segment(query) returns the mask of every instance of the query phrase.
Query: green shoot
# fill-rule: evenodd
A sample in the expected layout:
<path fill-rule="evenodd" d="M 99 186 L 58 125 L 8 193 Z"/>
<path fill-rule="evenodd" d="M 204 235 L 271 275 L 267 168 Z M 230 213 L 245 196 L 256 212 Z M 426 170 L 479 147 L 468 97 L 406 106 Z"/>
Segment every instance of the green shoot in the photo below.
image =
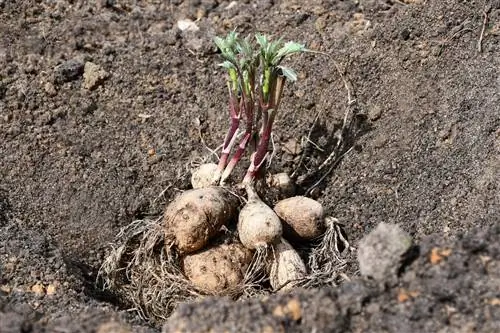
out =
<path fill-rule="evenodd" d="M 255 36 L 256 44 L 252 43 L 249 38 L 239 38 L 236 32 L 232 31 L 225 38 L 217 37 L 213 40 L 220 51 L 224 62 L 220 65 L 227 70 L 228 76 L 229 104 L 231 124 L 225 139 L 217 172 L 214 178 L 214 183 L 219 182 L 223 184 L 243 155 L 250 141 L 255 141 L 254 150 L 251 155 L 251 163 L 243 182 L 248 183 L 253 181 L 268 155 L 268 147 L 274 121 L 277 114 L 282 94 L 286 81 L 297 81 L 297 75 L 293 69 L 281 65 L 282 61 L 294 54 L 308 51 L 304 45 L 294 42 L 283 43 L 282 39 L 275 41 L 270 41 L 266 36 L 258 34 Z M 228 161 L 239 130 L 240 121 L 243 117 L 245 124 L 245 132 L 237 148 L 230 161 Z"/>

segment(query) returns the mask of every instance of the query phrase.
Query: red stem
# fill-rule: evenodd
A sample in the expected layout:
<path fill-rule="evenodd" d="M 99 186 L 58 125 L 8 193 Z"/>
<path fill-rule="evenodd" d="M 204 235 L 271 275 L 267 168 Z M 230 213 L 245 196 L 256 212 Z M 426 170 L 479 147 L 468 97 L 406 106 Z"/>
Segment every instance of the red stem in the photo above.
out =
<path fill-rule="evenodd" d="M 225 183 L 224 182 L 229 176 L 232 172 L 236 165 L 240 160 L 246 148 L 251 137 L 252 133 L 247 130 L 242 140 L 241 140 L 237 150 L 224 170 L 224 171 L 220 179 L 221 184 Z"/>
<path fill-rule="evenodd" d="M 260 138 L 257 148 L 256 153 L 252 154 L 250 166 L 244 178 L 243 183 L 246 184 L 252 183 L 257 173 L 265 160 L 267 153 L 268 146 L 271 134 L 271 126 L 266 126 Z"/>
<path fill-rule="evenodd" d="M 240 160 L 247 147 L 248 143 L 252 137 L 253 133 L 253 118 L 254 112 L 253 110 L 254 106 L 254 102 L 252 98 L 248 97 L 244 107 L 246 118 L 246 131 L 244 136 L 240 142 L 237 150 L 231 159 L 229 163 L 225 169 L 221 177 L 220 182 L 222 185 L 229 176 L 237 164 Z"/>
<path fill-rule="evenodd" d="M 256 175 L 266 158 L 270 138 L 274 121 L 280 101 L 285 81 L 284 77 L 278 77 L 273 83 L 271 100 L 262 106 L 262 133 L 256 151 L 251 158 L 251 164 L 244 178 L 243 183 L 246 184 L 252 183 Z M 271 114 L 269 114 L 269 110 L 271 110 Z"/>
<path fill-rule="evenodd" d="M 223 148 L 221 154 L 216 172 L 214 176 L 214 182 L 218 181 L 227 164 L 228 158 L 235 141 L 237 137 L 240 120 L 240 108 L 238 104 L 238 101 L 230 91 L 230 110 L 231 124 L 224 141 Z"/>

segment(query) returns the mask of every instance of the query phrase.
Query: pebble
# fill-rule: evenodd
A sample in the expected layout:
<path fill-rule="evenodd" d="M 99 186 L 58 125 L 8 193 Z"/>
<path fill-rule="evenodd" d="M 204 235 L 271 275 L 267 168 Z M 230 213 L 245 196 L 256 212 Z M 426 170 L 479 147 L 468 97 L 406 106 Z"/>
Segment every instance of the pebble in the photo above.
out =
<path fill-rule="evenodd" d="M 51 82 L 46 82 L 44 86 L 44 89 L 46 93 L 50 96 L 54 96 L 58 93 L 57 92 L 54 86 Z"/>
<path fill-rule="evenodd" d="M 327 18 L 326 16 L 322 16 L 317 18 L 314 24 L 315 24 L 315 27 L 318 32 L 321 33 L 324 31 L 327 26 Z"/>
<path fill-rule="evenodd" d="M 79 60 L 75 59 L 71 59 L 55 67 L 54 72 L 54 78 L 55 82 L 59 84 L 72 81 L 80 78 L 84 71 L 84 63 Z"/>
<path fill-rule="evenodd" d="M 382 113 L 382 109 L 380 106 L 376 105 L 370 108 L 368 112 L 368 118 L 372 121 L 378 120 L 381 117 Z"/>
<path fill-rule="evenodd" d="M 104 80 L 108 78 L 109 74 L 98 65 L 91 62 L 86 62 L 84 67 L 84 71 L 83 75 L 84 79 L 83 86 L 85 89 L 92 90 L 96 88 L 96 87 L 104 82 Z"/>
<path fill-rule="evenodd" d="M 177 26 L 179 30 L 184 31 L 188 31 L 195 32 L 200 30 L 196 23 L 189 19 L 185 19 L 177 21 Z"/>
<path fill-rule="evenodd" d="M 376 228 L 361 240 L 358 250 L 358 259 L 361 275 L 367 277 L 371 277 L 379 281 L 391 278 L 396 276 L 401 265 L 402 256 L 412 247 L 412 238 L 398 226 L 394 224 L 380 223 Z"/>
<path fill-rule="evenodd" d="M 46 289 L 46 294 L 48 295 L 52 295 L 56 293 L 56 286 L 53 284 L 49 284 Z"/>
<path fill-rule="evenodd" d="M 166 31 L 164 38 L 167 45 L 175 45 L 179 36 L 179 34 L 177 30 L 173 29 Z"/>
<path fill-rule="evenodd" d="M 31 292 L 32 292 L 38 295 L 44 295 L 45 293 L 45 289 L 43 285 L 39 283 L 35 284 L 31 287 Z"/>
<path fill-rule="evenodd" d="M 302 151 L 302 148 L 300 144 L 295 138 L 291 138 L 284 144 L 282 150 L 292 155 L 300 155 Z"/>

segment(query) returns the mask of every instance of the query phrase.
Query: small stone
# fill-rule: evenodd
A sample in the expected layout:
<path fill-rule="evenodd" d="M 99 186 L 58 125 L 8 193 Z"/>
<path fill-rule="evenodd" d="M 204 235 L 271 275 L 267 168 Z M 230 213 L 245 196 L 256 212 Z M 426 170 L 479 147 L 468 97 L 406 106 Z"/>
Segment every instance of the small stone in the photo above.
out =
<path fill-rule="evenodd" d="M 99 66 L 91 62 L 86 62 L 85 64 L 83 76 L 84 77 L 83 88 L 90 90 L 95 89 L 98 85 L 102 84 L 103 81 L 108 78 L 109 74 Z"/>
<path fill-rule="evenodd" d="M 40 283 L 37 283 L 31 287 L 31 292 L 32 292 L 38 295 L 43 295 L 45 294 L 45 290 L 44 286 Z"/>
<path fill-rule="evenodd" d="M 0 287 L 0 291 L 5 292 L 3 293 L 9 294 L 11 291 L 11 287 L 7 285 L 1 285 Z"/>
<path fill-rule="evenodd" d="M 447 257 L 451 254 L 451 250 L 449 249 L 433 248 L 429 256 L 429 261 L 430 259 L 431 264 L 436 265 L 440 263 L 443 259 Z"/>
<path fill-rule="evenodd" d="M 170 29 L 172 30 L 167 31 L 164 36 L 166 44 L 169 45 L 175 45 L 179 36 L 179 34 L 178 30 L 174 29 Z"/>
<path fill-rule="evenodd" d="M 292 155 L 300 155 L 300 154 L 302 151 L 301 145 L 299 143 L 295 138 L 291 138 L 284 144 L 283 149 L 286 152 Z"/>
<path fill-rule="evenodd" d="M 54 76 L 55 82 L 59 84 L 72 81 L 80 78 L 83 73 L 84 69 L 84 64 L 80 60 L 74 59 L 66 61 L 60 65 L 56 66 L 54 70 Z"/>
<path fill-rule="evenodd" d="M 404 255 L 412 246 L 412 238 L 398 226 L 393 224 L 380 223 L 376 228 L 361 240 L 358 250 L 358 258 L 361 275 L 373 278 L 378 281 L 396 276 L 401 264 Z"/>
<path fill-rule="evenodd" d="M 207 16 L 207 10 L 204 8 L 198 8 L 196 12 L 196 19 L 199 20 L 204 17 Z"/>
<path fill-rule="evenodd" d="M 207 163 L 201 165 L 196 169 L 192 171 L 191 180 L 191 184 L 194 189 L 199 188 L 205 188 L 212 185 L 214 177 L 218 169 L 217 164 L 213 163 Z"/>
<path fill-rule="evenodd" d="M 283 172 L 284 173 L 280 173 L 274 174 L 267 178 L 266 180 L 269 186 L 279 189 L 280 192 L 288 197 L 294 195 L 295 193 L 295 185 L 293 181 L 288 174 Z"/>
<path fill-rule="evenodd" d="M 273 316 L 281 318 L 287 317 L 293 320 L 294 321 L 299 321 L 302 317 L 302 311 L 300 302 L 296 299 L 294 298 L 289 301 L 285 306 L 279 305 L 273 310 Z"/>
<path fill-rule="evenodd" d="M 380 106 L 376 105 L 370 108 L 368 112 L 368 118 L 372 121 L 378 120 L 381 116 L 382 112 L 382 108 Z"/>
<path fill-rule="evenodd" d="M 305 96 L 305 90 L 301 89 L 298 90 L 297 90 L 294 92 L 295 96 L 298 96 L 296 97 L 301 98 Z"/>
<path fill-rule="evenodd" d="M 318 32 L 321 33 L 323 32 L 327 25 L 327 21 L 325 16 L 320 16 L 322 17 L 318 17 L 315 22 L 315 27 Z"/>
<path fill-rule="evenodd" d="M 192 20 L 188 19 L 185 19 L 177 21 L 177 26 L 179 30 L 184 31 L 188 31 L 195 32 L 200 30 L 198 26 Z"/>
<path fill-rule="evenodd" d="M 284 307 L 280 305 L 278 305 L 273 311 L 273 316 L 278 317 L 285 317 Z"/>
<path fill-rule="evenodd" d="M 380 148 L 384 147 L 387 143 L 389 139 L 387 134 L 385 133 L 383 133 L 381 134 L 373 140 L 373 147 L 376 148 Z"/>
<path fill-rule="evenodd" d="M 152 24 L 148 29 L 148 34 L 153 36 L 158 35 L 162 35 L 168 30 L 168 26 L 166 22 L 162 21 L 160 21 L 160 22 Z"/>
<path fill-rule="evenodd" d="M 259 332 L 263 333 L 275 333 L 275 331 L 272 326 L 267 325 L 261 329 L 263 330 Z"/>
<path fill-rule="evenodd" d="M 403 303 L 409 300 L 418 296 L 419 294 L 419 292 L 415 291 L 410 291 L 403 288 L 398 291 L 397 298 L 398 303 Z"/>
<path fill-rule="evenodd" d="M 500 298 L 492 298 L 494 299 L 490 299 L 487 303 L 494 306 L 500 306 Z"/>
<path fill-rule="evenodd" d="M 225 8 L 225 10 L 229 10 L 237 6 L 238 4 L 238 2 L 236 1 L 231 1 Z"/>
<path fill-rule="evenodd" d="M 56 292 L 56 286 L 53 284 L 49 284 L 46 289 L 46 294 L 49 295 L 54 295 Z"/>
<path fill-rule="evenodd" d="M 57 92 L 54 86 L 51 82 L 46 82 L 45 86 L 44 84 L 44 89 L 46 93 L 50 96 L 54 96 L 58 93 Z"/>
<path fill-rule="evenodd" d="M 302 313 L 301 306 L 300 302 L 296 299 L 291 299 L 286 306 L 286 308 L 292 320 L 297 321 L 301 319 L 302 317 Z"/>

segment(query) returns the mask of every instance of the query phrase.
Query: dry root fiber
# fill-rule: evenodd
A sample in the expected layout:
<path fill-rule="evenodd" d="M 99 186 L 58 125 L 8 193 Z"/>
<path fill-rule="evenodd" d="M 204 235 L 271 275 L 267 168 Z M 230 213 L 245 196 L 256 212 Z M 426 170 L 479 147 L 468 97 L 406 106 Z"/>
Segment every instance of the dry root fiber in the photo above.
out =
<path fill-rule="evenodd" d="M 164 245 L 164 230 L 161 224 L 161 219 L 157 220 L 137 220 L 120 232 L 117 242 L 119 246 L 114 249 L 104 262 L 100 270 L 100 275 L 104 282 L 104 287 L 118 293 L 123 300 L 133 306 L 144 319 L 151 319 L 159 323 L 167 318 L 178 302 L 198 298 L 201 294 L 190 281 L 186 279 L 182 273 L 178 264 L 178 259 L 174 252 L 170 252 Z"/>
<path fill-rule="evenodd" d="M 308 257 L 308 265 L 309 270 L 308 274 L 301 284 L 304 288 L 309 288 L 327 286 L 337 286 L 340 279 L 341 272 L 345 270 L 347 263 L 342 257 L 341 253 L 346 250 L 350 250 L 350 245 L 344 234 L 337 218 L 325 217 L 326 231 L 316 241 L 316 245 L 313 245 Z"/>

